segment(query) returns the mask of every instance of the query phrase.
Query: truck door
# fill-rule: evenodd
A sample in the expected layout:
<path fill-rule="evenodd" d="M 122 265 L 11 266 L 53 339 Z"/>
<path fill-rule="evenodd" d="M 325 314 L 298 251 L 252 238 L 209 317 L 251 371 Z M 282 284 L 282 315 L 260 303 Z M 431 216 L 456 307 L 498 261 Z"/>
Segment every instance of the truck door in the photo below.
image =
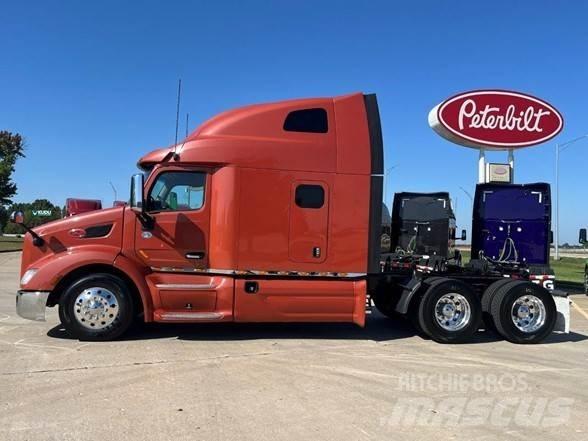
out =
<path fill-rule="evenodd" d="M 210 175 L 205 172 L 183 169 L 163 171 L 148 181 L 145 201 L 147 211 L 154 220 L 152 228 L 146 228 L 137 220 L 135 239 L 135 248 L 137 256 L 145 262 L 154 272 L 148 276 L 155 298 L 156 307 L 154 315 L 156 321 L 214 321 L 231 319 L 233 304 L 233 289 L 234 281 L 230 278 L 219 276 L 213 276 L 201 271 L 209 267 L 208 251 L 210 216 L 210 190 L 207 184 L 211 182 Z"/>
<path fill-rule="evenodd" d="M 289 243 L 289 257 L 293 262 L 316 263 L 324 262 L 327 256 L 328 232 L 329 192 L 329 187 L 325 182 L 317 181 L 295 181 L 292 186 L 290 208 Z"/>
<path fill-rule="evenodd" d="M 147 213 L 154 219 L 153 228 L 147 228 L 140 223 L 136 227 L 135 246 L 137 254 L 153 270 L 182 271 L 207 268 L 208 264 L 207 247 L 209 232 L 210 205 L 205 199 L 208 174 L 201 171 L 179 170 L 163 171 L 148 181 L 147 196 L 145 200 Z"/>

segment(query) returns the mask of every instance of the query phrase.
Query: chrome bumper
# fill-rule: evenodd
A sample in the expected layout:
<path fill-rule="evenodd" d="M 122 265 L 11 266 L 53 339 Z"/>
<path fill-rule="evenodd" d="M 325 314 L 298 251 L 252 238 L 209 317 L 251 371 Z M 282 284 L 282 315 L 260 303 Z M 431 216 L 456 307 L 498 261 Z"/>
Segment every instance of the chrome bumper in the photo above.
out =
<path fill-rule="evenodd" d="M 26 319 L 38 321 L 45 321 L 45 311 L 48 297 L 51 292 L 45 291 L 18 291 L 16 297 L 16 311 L 19 316 Z"/>

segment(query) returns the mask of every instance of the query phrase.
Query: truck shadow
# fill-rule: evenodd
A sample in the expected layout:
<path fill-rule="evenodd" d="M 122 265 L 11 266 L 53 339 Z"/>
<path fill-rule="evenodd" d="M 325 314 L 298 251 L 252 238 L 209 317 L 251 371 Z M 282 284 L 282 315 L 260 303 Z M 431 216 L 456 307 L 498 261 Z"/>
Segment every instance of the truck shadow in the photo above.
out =
<path fill-rule="evenodd" d="M 317 339 L 346 340 L 371 340 L 377 342 L 385 342 L 403 339 L 414 338 L 425 340 L 430 339 L 417 333 L 410 323 L 404 320 L 391 320 L 374 311 L 366 320 L 366 327 L 362 329 L 353 324 L 341 323 L 212 323 L 190 324 L 162 324 L 158 323 L 138 324 L 131 328 L 120 340 L 129 341 L 152 340 L 174 338 L 187 341 L 239 341 L 265 339 L 299 339 L 313 340 Z M 549 344 L 567 342 L 576 342 L 586 340 L 588 336 L 572 332 L 568 334 L 553 334 L 542 343 Z M 476 344 L 500 341 L 502 338 L 490 331 L 479 330 L 467 344 Z M 52 338 L 65 339 L 73 339 L 60 324 L 48 331 L 47 335 Z"/>

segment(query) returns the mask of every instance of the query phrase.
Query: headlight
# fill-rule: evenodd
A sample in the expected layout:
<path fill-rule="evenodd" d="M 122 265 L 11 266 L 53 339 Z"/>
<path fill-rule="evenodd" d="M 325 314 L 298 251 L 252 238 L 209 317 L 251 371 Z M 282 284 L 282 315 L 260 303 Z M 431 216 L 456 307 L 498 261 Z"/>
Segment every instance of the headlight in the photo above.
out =
<path fill-rule="evenodd" d="M 24 285 L 28 284 L 38 270 L 39 269 L 33 268 L 28 270 L 27 270 L 22 277 L 20 282 L 21 286 Z"/>

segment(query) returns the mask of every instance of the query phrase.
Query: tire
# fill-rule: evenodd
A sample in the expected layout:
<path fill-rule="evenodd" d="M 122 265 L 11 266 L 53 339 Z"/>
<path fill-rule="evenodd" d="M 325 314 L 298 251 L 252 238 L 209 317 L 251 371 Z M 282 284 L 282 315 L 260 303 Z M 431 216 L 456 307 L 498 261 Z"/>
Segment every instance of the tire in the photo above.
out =
<path fill-rule="evenodd" d="M 408 318 L 412 325 L 418 333 L 423 335 L 428 336 L 428 335 L 422 328 L 420 324 L 419 317 L 419 308 L 423 295 L 423 291 L 430 288 L 434 284 L 438 281 L 444 281 L 449 280 L 443 277 L 437 276 L 429 277 L 423 280 L 421 287 L 412 300 L 411 301 L 407 313 Z"/>
<path fill-rule="evenodd" d="M 492 300 L 491 307 L 491 314 L 498 333 L 507 340 L 513 343 L 524 344 L 538 343 L 550 335 L 553 330 L 557 316 L 556 306 L 552 296 L 545 288 L 527 281 L 514 281 L 512 284 L 507 284 L 500 288 Z M 516 305 L 520 305 L 516 311 L 520 311 L 520 316 L 514 314 Z"/>
<path fill-rule="evenodd" d="M 488 330 L 496 331 L 496 327 L 495 325 L 490 311 L 492 300 L 500 288 L 501 288 L 507 284 L 513 282 L 513 279 L 509 278 L 505 278 L 496 281 L 489 285 L 484 292 L 481 300 L 483 321 L 486 328 Z"/>
<path fill-rule="evenodd" d="M 433 284 L 439 280 L 445 281 L 450 279 L 443 277 L 435 276 L 433 277 L 428 277 L 423 280 L 421 287 L 415 295 L 411 301 L 406 313 L 410 322 L 417 333 L 428 337 L 429 335 L 425 332 L 421 326 L 419 319 L 419 307 L 423 298 L 423 292 L 430 288 Z"/>
<path fill-rule="evenodd" d="M 442 343 L 458 343 L 467 341 L 478 330 L 481 319 L 481 305 L 477 294 L 466 284 L 457 280 L 442 278 L 434 281 L 423 295 L 418 308 L 418 317 L 419 325 L 423 332 L 435 341 Z M 447 310 L 447 316 L 443 312 Z"/>
<path fill-rule="evenodd" d="M 114 275 L 106 273 L 98 273 L 85 276 L 76 280 L 67 287 L 60 298 L 59 307 L 59 314 L 62 324 L 71 335 L 80 340 L 89 341 L 103 341 L 114 340 L 120 336 L 127 330 L 134 320 L 134 305 L 128 285 L 120 278 Z"/>

